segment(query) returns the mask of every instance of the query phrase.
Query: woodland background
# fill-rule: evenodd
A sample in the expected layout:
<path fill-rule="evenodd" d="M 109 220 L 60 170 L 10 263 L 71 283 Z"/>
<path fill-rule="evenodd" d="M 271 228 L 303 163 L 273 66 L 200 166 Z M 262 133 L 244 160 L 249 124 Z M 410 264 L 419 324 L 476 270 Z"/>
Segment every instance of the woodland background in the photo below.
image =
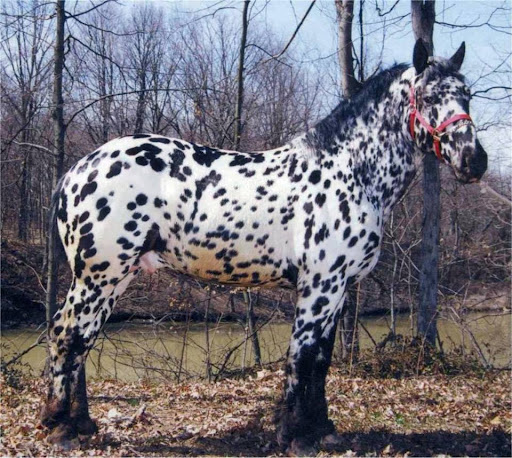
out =
<path fill-rule="evenodd" d="M 381 68 L 396 60 L 409 60 L 418 35 L 450 56 L 464 38 L 469 48 L 464 69 L 473 98 L 472 113 L 491 162 L 483 184 L 459 186 L 447 168 L 426 163 L 389 220 L 378 267 L 351 294 L 342 321 L 338 357 L 326 383 L 331 416 L 344 441 L 334 450 L 325 450 L 322 455 L 371 456 L 507 456 L 510 452 L 511 413 L 509 361 L 497 366 L 470 329 L 473 322 L 491 317 L 510 322 L 511 215 L 511 9 L 509 1 L 451 1 L 361 0 L 168 2 L 4 0 L 0 6 L 1 188 L 1 306 L 3 334 L 30 331 L 36 342 L 15 353 L 3 337 L 1 347 L 0 455 L 45 456 L 54 454 L 38 419 L 45 388 L 42 378 L 23 363 L 22 354 L 44 361 L 45 320 L 69 286 L 69 272 L 62 266 L 58 274 L 48 249 L 47 219 L 51 193 L 58 176 L 82 157 L 113 137 L 148 131 L 215 146 L 250 151 L 277 147 L 309 128 Z M 279 455 L 272 415 L 280 390 L 284 349 L 273 363 L 261 368 L 259 340 L 267 327 L 292 322 L 294 297 L 290 291 L 242 290 L 208 286 L 161 269 L 154 276 L 138 276 L 120 302 L 111 320 L 127 323 L 142 318 L 149 333 L 131 342 L 132 334 L 105 331 L 90 355 L 95 371 L 88 386 L 91 411 L 101 429 L 82 449 L 64 453 L 72 456 Z M 440 315 L 456 324 L 468 343 L 445 353 L 446 343 L 434 333 L 434 342 L 418 324 L 422 319 L 434 323 Z M 438 273 L 430 304 L 419 298 L 424 252 L 437 254 Z M 142 373 L 130 384 L 100 370 L 104 358 Z M 242 335 L 223 348 L 213 349 L 213 342 L 225 323 L 241 325 Z M 385 336 L 371 336 L 360 316 L 380 312 L 388 324 Z M 201 373 L 188 374 L 183 363 L 185 353 L 195 351 Z M 163 334 L 175 333 L 181 354 L 171 358 Z M 396 327 L 399 312 L 408 313 L 409 329 L 400 335 Z M 371 351 L 359 351 L 359 336 L 363 334 L 372 341 Z M 426 245 L 425 228 L 433 224 L 433 237 Z M 434 198 L 425 191 L 425 183 L 433 183 Z M 188 336 L 200 328 L 201 342 Z M 440 210 L 430 205 L 440 196 Z"/>
<path fill-rule="evenodd" d="M 346 84 L 347 68 L 339 64 L 348 49 L 354 81 L 363 82 L 382 67 L 390 41 L 411 28 L 410 3 L 372 1 L 300 2 L 304 11 L 296 13 L 296 26 L 291 35 L 285 35 L 265 18 L 269 2 L 222 1 L 214 3 L 135 2 L 125 4 L 112 0 L 93 2 L 44 2 L 40 0 L 5 0 L 1 7 L 3 26 L 0 33 L 2 118 L 1 151 L 2 325 L 43 322 L 47 275 L 47 221 L 50 198 L 57 176 L 90 151 L 114 137 L 140 132 L 153 132 L 228 149 L 261 150 L 279 146 L 309 128 L 331 110 L 339 97 L 351 95 Z M 438 308 L 462 323 L 469 310 L 491 309 L 502 313 L 510 308 L 511 181 L 510 146 L 510 109 L 511 51 L 489 44 L 489 53 L 495 53 L 491 64 L 483 65 L 469 85 L 478 108 L 477 126 L 483 134 L 491 132 L 490 166 L 483 185 L 460 186 L 447 168 L 441 168 L 441 209 L 439 237 Z M 357 314 L 380 312 L 391 314 L 390 334 L 394 336 L 394 319 L 398 311 L 408 311 L 414 323 L 418 308 L 423 212 L 422 171 L 395 209 L 387 228 L 381 258 L 376 269 L 353 294 L 346 311 L 344 340 L 352 345 Z M 288 291 L 257 292 L 259 308 L 252 305 L 242 291 L 212 290 L 163 270 L 151 278 L 141 276 L 128 291 L 112 319 L 145 318 L 153 320 L 246 320 L 252 327 L 259 316 L 286 319 L 293 315 L 293 297 Z M 434 28 L 456 31 L 473 30 L 488 37 L 510 35 L 510 5 L 506 2 L 486 2 L 479 17 L 465 18 L 460 3 L 438 2 Z M 324 57 L 295 42 L 313 7 L 331 21 L 340 41 L 337 52 Z M 343 26 L 350 24 L 350 47 L 343 47 Z M 66 272 L 61 269 L 59 291 L 61 299 L 67 286 Z M 461 9 L 456 22 L 446 22 L 446 15 L 455 8 Z M 414 41 L 411 36 L 403 45 L 412 51 Z M 410 338 L 419 334 L 412 323 Z"/>

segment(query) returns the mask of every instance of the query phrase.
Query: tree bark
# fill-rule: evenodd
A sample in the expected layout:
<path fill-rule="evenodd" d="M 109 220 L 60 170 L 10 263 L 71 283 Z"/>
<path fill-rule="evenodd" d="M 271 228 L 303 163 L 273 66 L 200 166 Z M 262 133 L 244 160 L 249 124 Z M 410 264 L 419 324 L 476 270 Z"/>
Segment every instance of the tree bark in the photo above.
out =
<path fill-rule="evenodd" d="M 437 331 L 437 301 L 438 279 L 439 240 L 440 226 L 440 178 L 439 163 L 433 154 L 426 154 L 423 161 L 423 212 L 419 300 L 417 327 L 418 335 L 431 345 L 435 346 Z M 429 55 L 433 55 L 433 30 L 435 18 L 435 0 L 411 0 L 411 7 L 413 31 L 416 39 L 421 38 L 425 44 Z"/>
<path fill-rule="evenodd" d="M 146 82 L 146 72 L 143 68 L 140 73 L 140 84 L 139 89 L 140 91 L 138 95 L 136 113 L 134 128 L 134 132 L 135 134 L 143 132 L 144 120 L 145 111 L 146 103 L 146 89 L 147 91 Z"/>
<path fill-rule="evenodd" d="M 31 174 L 31 152 L 27 148 L 24 152 L 24 158 L 22 164 L 21 182 L 20 191 L 20 203 L 18 217 L 18 238 L 20 241 L 27 242 L 29 237 L 30 217 L 30 200 L 31 184 L 30 180 Z M 28 142 L 27 137 L 28 130 L 24 130 L 22 133 L 22 142 Z"/>
<path fill-rule="evenodd" d="M 56 0 L 56 36 L 54 52 L 54 65 L 53 112 L 52 114 L 53 122 L 55 158 L 53 175 L 52 189 L 55 189 L 58 179 L 63 175 L 64 159 L 64 143 L 66 127 L 64 121 L 64 113 L 63 90 L 62 82 L 65 57 L 64 50 L 65 4 L 65 0 Z M 58 243 L 58 234 L 51 230 L 52 224 L 50 220 L 47 242 L 47 254 L 48 258 L 47 267 L 46 319 L 49 324 L 57 309 L 57 286 L 58 264 L 56 257 L 56 247 Z"/>
<path fill-rule="evenodd" d="M 258 335 L 256 328 L 256 326 L 253 308 L 252 298 L 248 292 L 244 290 L 244 299 L 247 305 L 247 320 L 248 332 L 250 336 L 252 344 L 254 357 L 255 365 L 261 366 L 261 353 Z M 256 302 L 259 303 L 259 292 L 258 294 Z"/>
<path fill-rule="evenodd" d="M 359 345 L 359 334 L 357 324 L 358 317 L 357 316 L 357 290 L 352 286 L 347 293 L 347 294 L 342 315 L 340 319 L 340 327 L 339 329 L 342 354 L 342 360 L 347 363 L 352 364 L 358 359 L 360 346 Z"/>
<path fill-rule="evenodd" d="M 411 11 L 413 32 L 416 40 L 420 38 L 422 39 L 430 56 L 433 56 L 433 31 L 435 19 L 435 0 L 411 0 Z"/>
<path fill-rule="evenodd" d="M 350 97 L 360 88 L 360 84 L 355 76 L 354 69 L 354 62 L 352 50 L 353 45 L 352 40 L 352 29 L 354 4 L 354 0 L 335 0 L 335 4 L 337 16 L 338 30 L 338 53 L 341 75 L 341 82 L 343 93 L 346 98 Z"/>
<path fill-rule="evenodd" d="M 361 86 L 355 75 L 354 66 L 352 35 L 352 29 L 354 14 L 354 0 L 335 0 L 338 28 L 338 55 L 340 67 L 341 81 L 342 92 L 345 98 L 349 98 L 355 94 Z M 344 305 L 344 309 L 339 325 L 341 351 L 343 360 L 349 361 L 351 355 L 357 355 L 359 348 L 356 313 L 355 309 L 356 305 L 356 291 L 352 285 L 347 292 L 347 298 Z"/>
<path fill-rule="evenodd" d="M 235 150 L 239 150 L 242 126 L 241 120 L 243 104 L 244 78 L 244 71 L 245 53 L 247 36 L 248 20 L 248 12 L 249 0 L 245 0 L 244 3 L 242 15 L 242 30 L 237 78 L 237 98 L 235 110 L 234 139 L 234 146 Z"/>

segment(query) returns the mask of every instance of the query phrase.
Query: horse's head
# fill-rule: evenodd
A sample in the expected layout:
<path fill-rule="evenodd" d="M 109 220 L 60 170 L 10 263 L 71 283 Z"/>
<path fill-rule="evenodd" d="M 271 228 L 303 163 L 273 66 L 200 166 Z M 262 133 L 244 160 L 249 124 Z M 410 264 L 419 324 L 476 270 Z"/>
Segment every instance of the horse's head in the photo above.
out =
<path fill-rule="evenodd" d="M 463 62 L 465 51 L 464 42 L 450 59 L 445 59 L 429 57 L 423 42 L 420 38 L 416 43 L 414 50 L 413 62 L 417 75 L 412 85 L 410 94 L 411 112 L 409 123 L 409 129 L 421 151 L 425 153 L 435 153 L 439 159 L 450 164 L 456 176 L 460 181 L 465 183 L 478 181 L 483 175 L 487 168 L 487 155 L 477 138 L 476 129 L 469 115 L 470 89 L 464 84 L 464 77 L 458 73 Z"/>

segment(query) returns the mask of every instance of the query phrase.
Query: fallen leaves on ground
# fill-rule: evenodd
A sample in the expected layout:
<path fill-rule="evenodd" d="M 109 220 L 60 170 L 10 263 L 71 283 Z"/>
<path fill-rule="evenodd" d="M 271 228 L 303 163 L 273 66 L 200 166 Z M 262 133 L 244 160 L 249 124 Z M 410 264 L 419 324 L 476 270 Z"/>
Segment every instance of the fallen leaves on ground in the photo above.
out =
<path fill-rule="evenodd" d="M 95 381 L 88 384 L 91 415 L 98 421 L 99 433 L 87 440 L 82 440 L 80 449 L 57 454 L 67 456 L 264 456 L 281 454 L 275 439 L 273 416 L 276 402 L 281 392 L 283 371 L 261 370 L 255 377 L 243 380 L 226 380 L 216 383 L 199 382 L 174 384 L 124 383 L 116 381 Z M 342 443 L 333 450 L 319 452 L 321 456 L 337 455 L 352 456 L 378 455 L 383 456 L 430 456 L 434 455 L 509 456 L 511 425 L 510 372 L 488 374 L 484 377 L 420 377 L 397 380 L 349 378 L 333 369 L 326 383 L 331 416 L 342 438 Z M 39 456 L 56 455 L 46 440 L 46 432 L 39 424 L 39 413 L 45 390 L 44 380 L 26 379 L 21 389 L 14 389 L 2 382 L 2 400 L 0 412 L 1 439 L 0 455 Z"/>

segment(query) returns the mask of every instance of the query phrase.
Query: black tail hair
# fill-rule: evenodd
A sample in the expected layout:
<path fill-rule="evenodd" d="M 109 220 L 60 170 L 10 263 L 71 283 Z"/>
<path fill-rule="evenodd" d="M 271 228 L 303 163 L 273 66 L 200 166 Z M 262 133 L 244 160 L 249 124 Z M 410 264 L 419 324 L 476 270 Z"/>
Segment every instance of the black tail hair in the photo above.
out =
<path fill-rule="evenodd" d="M 53 235 L 55 242 L 53 248 L 53 253 L 54 258 L 57 263 L 67 258 L 66 256 L 63 244 L 58 232 L 57 220 L 58 216 L 58 210 L 60 194 L 62 189 L 64 180 L 64 176 L 59 179 L 59 180 L 55 189 L 52 195 L 51 202 L 49 214 L 49 234 Z"/>

